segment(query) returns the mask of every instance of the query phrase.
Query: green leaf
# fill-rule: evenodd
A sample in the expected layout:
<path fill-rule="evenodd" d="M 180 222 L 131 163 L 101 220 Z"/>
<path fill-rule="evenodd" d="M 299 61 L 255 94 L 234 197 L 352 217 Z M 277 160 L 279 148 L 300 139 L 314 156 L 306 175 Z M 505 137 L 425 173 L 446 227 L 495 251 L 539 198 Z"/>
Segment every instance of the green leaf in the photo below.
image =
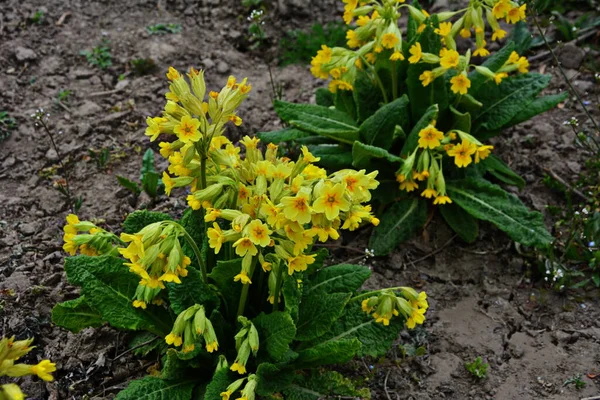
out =
<path fill-rule="evenodd" d="M 226 303 L 228 312 L 231 313 L 236 311 L 238 306 L 239 297 L 241 293 L 241 289 L 242 285 L 238 282 L 234 282 L 234 278 L 241 270 L 241 258 L 228 261 L 218 261 L 216 265 L 208 276 L 209 278 L 213 280 L 222 297 Z"/>
<path fill-rule="evenodd" d="M 214 290 L 202 281 L 201 273 L 197 270 L 192 268 L 188 268 L 188 276 L 181 278 L 181 284 L 171 283 L 167 283 L 168 294 L 171 308 L 177 315 L 195 304 L 204 305 L 209 311 L 220 306 L 220 300 Z"/>
<path fill-rule="evenodd" d="M 203 218 L 202 210 L 194 210 L 188 208 L 179 222 L 180 224 L 192 238 L 200 249 L 205 263 L 207 263 L 207 254 L 208 248 L 207 237 L 204 235 L 205 231 L 205 224 Z M 191 258 L 191 265 L 200 268 L 199 260 L 197 260 L 196 254 L 188 243 L 184 240 L 182 247 L 183 253 Z"/>
<path fill-rule="evenodd" d="M 155 165 L 154 154 L 153 150 L 149 147 L 144 154 L 142 161 L 142 166 L 141 170 L 140 181 L 144 181 L 144 176 L 149 173 L 156 173 Z"/>
<path fill-rule="evenodd" d="M 86 299 L 86 303 L 100 314 L 104 320 L 114 327 L 122 329 L 135 330 L 148 330 L 160 336 L 166 335 L 170 329 L 170 322 L 168 315 L 165 319 L 165 312 L 159 312 L 157 307 L 147 311 L 134 308 L 131 300 L 134 296 L 140 278 L 128 271 L 121 259 L 109 256 L 102 256 L 92 257 L 80 255 L 75 257 L 70 257 L 65 260 L 65 269 L 69 283 L 82 286 L 81 293 Z"/>
<path fill-rule="evenodd" d="M 142 184 L 143 189 L 151 198 L 155 198 L 158 194 L 158 188 L 160 179 L 160 175 L 156 172 L 148 172 L 143 175 Z"/>
<path fill-rule="evenodd" d="M 505 63 L 509 58 L 511 53 L 515 50 L 515 46 L 513 42 L 508 42 L 504 47 L 497 52 L 491 55 L 482 65 L 482 66 L 487 68 L 494 72 L 498 71 Z M 471 86 L 469 89 L 469 94 L 478 98 L 478 92 L 484 83 L 493 84 L 495 85 L 495 82 L 491 82 L 489 78 L 474 69 L 473 70 L 468 77 L 471 82 Z"/>
<path fill-rule="evenodd" d="M 545 248 L 553 241 L 553 237 L 548 232 L 544 224 L 542 213 L 529 211 L 525 205 L 515 196 L 507 193 L 498 186 L 494 185 L 483 179 L 468 178 L 464 180 L 448 183 L 447 188 L 448 194 L 454 202 L 475 217 L 492 223 L 505 232 L 514 240 L 526 246 L 534 246 L 540 248 Z"/>
<path fill-rule="evenodd" d="M 517 186 L 521 190 L 525 187 L 525 180 L 517 174 L 505 163 L 500 159 L 493 155 L 491 155 L 484 160 L 483 160 L 481 164 L 488 172 L 501 181 L 507 184 Z"/>
<path fill-rule="evenodd" d="M 454 108 L 455 107 L 450 106 L 451 111 L 453 119 L 451 127 L 452 130 L 459 130 L 470 134 L 471 128 L 471 114 L 468 112 L 462 113 Z"/>
<path fill-rule="evenodd" d="M 122 391 L 116 396 L 116 400 L 190 400 L 192 396 L 192 391 L 195 384 L 194 381 L 168 381 L 152 376 L 147 376 L 141 379 L 131 381 L 126 389 Z"/>
<path fill-rule="evenodd" d="M 294 383 L 284 390 L 284 395 L 287 400 L 315 400 L 327 398 L 339 398 L 339 396 L 345 396 L 342 398 L 348 398 L 371 399 L 370 389 L 366 388 L 358 390 L 352 380 L 335 371 L 319 370 L 314 370 L 306 374 L 297 374 Z"/>
<path fill-rule="evenodd" d="M 544 96 L 537 98 L 528 104 L 526 108 L 517 114 L 506 124 L 502 127 L 503 129 L 514 126 L 520 123 L 528 120 L 539 114 L 543 113 L 555 107 L 560 103 L 566 100 L 569 94 L 568 91 L 560 94 Z"/>
<path fill-rule="evenodd" d="M 377 111 L 383 101 L 383 96 L 376 82 L 365 72 L 359 72 L 356 77 L 354 84 L 353 96 L 357 111 L 357 121 L 361 122 L 367 119 Z"/>
<path fill-rule="evenodd" d="M 375 114 L 371 116 L 362 123 L 359 128 L 359 133 L 361 142 L 388 150 L 391 148 L 396 125 L 398 125 L 404 130 L 408 129 L 410 120 L 409 109 L 409 102 L 407 94 L 381 107 Z"/>
<path fill-rule="evenodd" d="M 263 396 L 269 396 L 275 393 L 282 391 L 291 384 L 296 374 L 295 371 L 286 370 L 282 371 L 275 365 L 264 362 L 258 366 L 256 374 L 258 378 L 258 383 L 256 389 L 256 394 Z"/>
<path fill-rule="evenodd" d="M 395 202 L 380 218 L 380 224 L 374 230 L 369 242 L 369 247 L 374 250 L 376 256 L 383 256 L 389 254 L 400 243 L 409 239 L 423 226 L 426 221 L 427 215 L 427 203 L 419 197 L 411 197 Z"/>
<path fill-rule="evenodd" d="M 502 81 L 501 85 L 489 85 L 486 90 L 479 94 L 478 98 L 483 104 L 481 111 L 473 120 L 474 130 L 475 133 L 482 129 L 487 130 L 495 130 L 500 128 L 507 124 L 518 114 L 522 112 L 547 85 L 550 79 L 550 75 L 527 74 L 519 76 L 508 78 Z"/>
<path fill-rule="evenodd" d="M 310 284 L 304 288 L 307 295 L 316 290 L 323 291 L 327 293 L 345 293 L 357 291 L 370 276 L 372 271 L 368 268 L 360 265 L 342 264 L 336 265 L 324 268 L 317 272 L 310 280 Z"/>
<path fill-rule="evenodd" d="M 383 159 L 393 163 L 401 163 L 404 159 L 395 155 L 391 154 L 386 150 L 382 148 L 365 144 L 358 141 L 355 141 L 352 148 L 352 165 L 357 168 L 368 168 L 372 167 L 373 159 Z"/>
<path fill-rule="evenodd" d="M 333 95 L 328 89 L 324 88 L 318 88 L 315 93 L 316 100 L 316 104 L 320 106 L 327 107 L 335 106 L 334 105 L 334 99 Z"/>
<path fill-rule="evenodd" d="M 124 177 L 117 175 L 117 179 L 120 185 L 129 190 L 136 195 L 139 195 L 141 192 L 141 190 L 137 183 L 134 182 Z"/>
<path fill-rule="evenodd" d="M 333 94 L 335 108 L 351 117 L 354 120 L 356 120 L 356 106 L 353 95 L 352 91 L 343 90 L 339 90 Z"/>
<path fill-rule="evenodd" d="M 477 239 L 479 232 L 478 220 L 476 219 L 456 204 L 451 203 L 449 204 L 441 205 L 439 208 L 441 214 L 446 222 L 451 228 L 452 230 L 456 232 L 461 239 L 468 243 L 472 243 Z"/>
<path fill-rule="evenodd" d="M 144 210 L 137 210 L 127 216 L 122 226 L 123 232 L 130 234 L 134 234 L 138 232 L 146 226 L 152 223 L 163 221 L 169 221 L 173 219 L 168 215 L 163 213 Z"/>
<path fill-rule="evenodd" d="M 352 165 L 352 154 L 349 148 L 345 145 L 322 144 L 320 145 L 309 145 L 307 146 L 310 152 L 316 157 L 320 157 L 322 159 L 317 163 L 321 166 L 333 170 L 337 170 L 347 168 Z"/>
<path fill-rule="evenodd" d="M 178 351 L 173 348 L 169 348 L 164 356 L 163 355 L 162 361 L 161 378 L 164 380 L 180 380 L 183 375 L 185 375 L 188 366 L 186 362 L 180 359 L 177 355 Z"/>
<path fill-rule="evenodd" d="M 77 333 L 83 329 L 88 327 L 92 327 L 96 328 L 101 326 L 103 322 L 101 315 L 91 308 L 85 301 L 85 296 L 80 296 L 82 297 L 56 304 L 52 311 L 52 322 L 57 325 L 62 327 L 74 333 Z"/>
<path fill-rule="evenodd" d="M 337 319 L 325 335 L 317 339 L 315 342 L 325 343 L 333 343 L 343 340 L 354 339 L 359 341 L 362 345 L 356 356 L 360 357 L 368 355 L 374 357 L 382 356 L 389 350 L 395 340 L 397 340 L 401 330 L 403 329 L 405 321 L 400 317 L 393 318 L 388 326 L 376 322 L 372 315 L 367 315 L 361 308 L 361 301 L 350 301 L 341 317 Z"/>
<path fill-rule="evenodd" d="M 524 21 L 519 21 L 514 27 L 511 32 L 509 36 L 508 40 L 515 44 L 515 51 L 521 55 L 531 48 L 533 40 L 532 35 Z"/>
<path fill-rule="evenodd" d="M 312 368 L 324 365 L 345 363 L 353 358 L 359 351 L 361 347 L 361 342 L 356 339 L 345 339 L 343 340 L 336 340 L 320 343 L 314 346 L 299 352 L 298 358 L 294 361 L 293 366 L 297 369 Z"/>
<path fill-rule="evenodd" d="M 235 380 L 230 375 L 228 368 L 225 367 L 217 371 L 216 371 L 206 389 L 206 391 L 203 400 L 222 400 L 220 393 L 226 391 L 228 386 Z M 167 400 L 167 398 L 163 399 Z"/>
<path fill-rule="evenodd" d="M 290 142 L 299 139 L 310 137 L 314 137 L 314 134 L 301 130 L 294 128 L 285 128 L 280 130 L 267 132 L 260 132 L 256 134 L 260 139 L 266 143 L 272 143 L 277 144 L 283 142 Z"/>
<path fill-rule="evenodd" d="M 432 121 L 437 120 L 439 112 L 439 108 L 435 103 L 428 108 L 420 118 L 413 128 L 409 134 L 401 152 L 401 156 L 405 157 L 413 152 L 418 145 L 419 135 L 418 137 L 420 131 L 429 125 Z"/>
<path fill-rule="evenodd" d="M 329 294 L 322 291 L 316 291 L 308 295 L 303 297 L 300 307 L 297 328 L 296 340 L 301 341 L 306 341 L 314 339 L 324 334 L 335 320 L 340 316 L 343 311 L 345 306 L 351 295 L 350 293 L 333 293 Z"/>
<path fill-rule="evenodd" d="M 296 279 L 292 276 L 284 274 L 284 278 L 282 288 L 282 293 L 284 301 L 285 311 L 290 314 L 294 322 L 298 321 L 299 312 L 300 306 L 300 302 L 302 294 L 302 290 L 299 286 Z"/>
<path fill-rule="evenodd" d="M 316 134 L 329 137 L 342 142 L 351 143 L 358 138 L 358 128 L 355 121 L 348 115 L 338 110 L 320 106 L 307 104 L 297 104 L 280 101 L 275 101 L 274 104 L 275 109 L 280 118 L 294 126 L 303 130 Z"/>
<path fill-rule="evenodd" d="M 275 311 L 269 314 L 262 313 L 253 320 L 254 325 L 258 331 L 260 339 L 260 350 L 265 349 L 273 361 L 281 361 L 289 350 L 289 346 L 296 334 L 296 328 L 292 318 L 288 312 Z"/>
<path fill-rule="evenodd" d="M 143 331 L 141 332 L 136 332 L 132 337 L 128 344 L 129 349 L 133 349 L 133 353 L 139 356 L 145 356 L 154 350 L 158 349 L 166 345 L 163 338 L 156 335 L 150 332 Z"/>

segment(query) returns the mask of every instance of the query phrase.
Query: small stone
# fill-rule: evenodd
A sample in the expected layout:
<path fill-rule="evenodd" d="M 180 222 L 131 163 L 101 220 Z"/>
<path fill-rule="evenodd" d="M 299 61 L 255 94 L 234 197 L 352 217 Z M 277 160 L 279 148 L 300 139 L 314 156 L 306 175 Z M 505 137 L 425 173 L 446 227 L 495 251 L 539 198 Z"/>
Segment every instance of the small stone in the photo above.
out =
<path fill-rule="evenodd" d="M 91 101 L 86 100 L 86 101 L 74 111 L 74 116 L 78 117 L 82 117 L 89 116 L 102 111 L 102 107 L 101 107 L 97 104 Z"/>
<path fill-rule="evenodd" d="M 126 79 L 120 81 L 119 80 L 115 86 L 115 90 L 122 90 L 126 88 L 130 83 L 130 80 Z"/>
<path fill-rule="evenodd" d="M 90 69 L 80 67 L 74 70 L 70 73 L 70 77 L 74 79 L 87 79 L 95 75 L 94 71 Z"/>
<path fill-rule="evenodd" d="M 579 163 L 572 161 L 567 161 L 566 164 L 569 169 L 574 173 L 578 175 L 581 171 L 581 166 Z"/>
<path fill-rule="evenodd" d="M 46 153 L 45 157 L 50 161 L 57 161 L 59 157 L 58 156 L 57 152 L 52 148 L 50 148 Z"/>
<path fill-rule="evenodd" d="M 35 233 L 37 229 L 37 225 L 34 223 L 27 223 L 23 224 L 20 224 L 18 228 L 19 232 L 26 236 L 29 236 Z"/>
<path fill-rule="evenodd" d="M 592 91 L 594 86 L 594 83 L 590 81 L 578 80 L 574 82 L 574 86 L 579 89 L 582 93 L 587 93 Z"/>
<path fill-rule="evenodd" d="M 218 62 L 217 67 L 217 72 L 220 74 L 224 74 L 228 73 L 230 69 L 229 65 L 225 62 L 221 60 L 221 61 Z"/>
<path fill-rule="evenodd" d="M 575 69 L 579 69 L 582 63 L 585 56 L 585 51 L 579 47 L 571 44 L 567 44 L 558 51 L 558 57 L 559 61 L 564 68 Z"/>
<path fill-rule="evenodd" d="M 9 157 L 5 159 L 2 165 L 3 168 L 8 168 L 13 166 L 14 164 L 15 166 L 16 161 L 15 157 L 11 156 L 9 156 Z"/>
<path fill-rule="evenodd" d="M 61 275 L 60 271 L 49 276 L 43 280 L 41 281 L 41 285 L 44 286 L 51 287 L 49 286 L 54 286 L 61 281 L 62 277 L 62 273 Z"/>
<path fill-rule="evenodd" d="M 232 30 L 228 32 L 229 37 L 234 41 L 240 39 L 242 35 L 242 33 L 236 30 Z"/>
<path fill-rule="evenodd" d="M 23 272 L 14 272 L 13 274 L 0 283 L 0 288 L 7 289 L 12 289 L 19 293 L 19 292 L 23 292 L 31 286 L 31 282 L 28 276 Z"/>
<path fill-rule="evenodd" d="M 213 68 L 214 66 L 215 68 L 215 63 L 213 60 L 206 58 L 201 61 L 201 62 L 204 67 L 205 70 L 208 70 Z"/>
<path fill-rule="evenodd" d="M 88 123 L 83 123 L 77 126 L 78 133 L 78 136 L 83 137 L 89 135 L 91 132 L 91 125 Z"/>
<path fill-rule="evenodd" d="M 36 54 L 33 50 L 19 46 L 20 47 L 16 47 L 15 52 L 15 56 L 17 60 L 17 61 L 22 62 L 32 61 L 38 58 Z"/>

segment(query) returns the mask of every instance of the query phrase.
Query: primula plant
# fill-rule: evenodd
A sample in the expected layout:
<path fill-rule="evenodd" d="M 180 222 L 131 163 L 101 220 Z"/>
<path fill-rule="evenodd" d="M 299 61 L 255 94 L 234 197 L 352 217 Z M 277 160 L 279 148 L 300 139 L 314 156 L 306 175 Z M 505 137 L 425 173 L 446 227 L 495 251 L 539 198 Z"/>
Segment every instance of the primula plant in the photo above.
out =
<path fill-rule="evenodd" d="M 15 342 L 15 337 L 8 338 L 4 337 L 0 341 L 0 377 L 4 376 L 11 377 L 21 377 L 29 375 L 35 375 L 45 381 L 53 381 L 52 372 L 56 371 L 56 365 L 49 360 L 43 360 L 35 365 L 31 365 L 23 363 L 14 363 L 29 353 L 36 346 L 31 346 L 33 339 L 19 340 Z M 25 400 L 25 395 L 17 384 L 13 383 L 0 385 L 0 400 Z"/>
<path fill-rule="evenodd" d="M 277 145 L 269 144 L 261 151 L 259 140 L 245 136 L 237 147 L 223 135 L 227 122 L 239 125 L 243 122 L 235 111 L 251 90 L 249 83 L 230 77 L 222 91 L 206 93 L 203 72 L 190 69 L 188 81 L 171 67 L 168 74 L 170 89 L 162 116 L 149 118 L 146 133 L 152 142 L 162 135 L 176 140 L 160 142 L 161 154 L 169 160 L 169 168 L 161 177 L 168 195 L 177 188 L 186 188 L 189 208 L 178 221 L 165 214 L 137 210 L 126 219 L 119 236 L 70 214 L 64 229 L 65 250 L 75 257 L 67 258 L 65 265 L 68 281 L 81 287 L 81 297 L 57 305 L 52 313 L 54 322 L 74 332 L 107 323 L 117 328 L 137 331 L 130 344 L 139 355 L 155 351 L 161 356 L 160 372 L 132 382 L 116 399 L 253 399 L 258 398 L 316 399 L 332 395 L 369 397 L 369 390 L 355 388 L 352 382 L 336 372 L 319 369 L 325 365 L 343 363 L 357 356 L 383 356 L 404 326 L 411 328 L 423 323 L 428 306 L 426 294 L 405 286 L 364 292 L 359 289 L 371 273 L 365 266 L 345 264 L 324 267 L 325 251 L 313 249 L 313 242 L 339 238 L 340 230 L 357 228 L 364 224 L 379 224 L 370 209 L 371 191 L 378 187 L 377 173 L 345 169 L 329 173 L 314 164 L 319 161 L 305 146 L 296 161 L 278 155 Z"/>
<path fill-rule="evenodd" d="M 387 254 L 400 242 L 409 238 L 428 221 L 428 209 L 438 207 L 443 217 L 462 239 L 472 243 L 478 236 L 478 219 L 490 221 L 519 242 L 540 247 L 546 247 L 553 239 L 544 226 L 541 214 L 529 211 L 518 199 L 491 182 L 487 178 L 522 188 L 525 181 L 493 154 L 494 146 L 486 142 L 506 129 L 549 109 L 565 99 L 567 94 L 537 97 L 549 82 L 550 76 L 528 73 L 529 63 L 521 54 L 527 48 L 527 36 L 520 25 L 513 33 L 514 39 L 493 56 L 487 48 L 488 42 L 503 39 L 507 33 L 502 24 L 514 24 L 525 19 L 526 6 L 507 0 L 471 0 L 465 9 L 429 15 L 416 4 L 409 5 L 397 0 L 345 0 L 344 21 L 354 27 L 347 32 L 347 47 L 322 47 L 313 58 L 311 71 L 318 78 L 329 80 L 329 88 L 317 90 L 317 105 L 299 104 L 275 101 L 275 111 L 289 126 L 280 131 L 259 133 L 262 139 L 277 143 L 285 141 L 308 145 L 310 151 L 321 158 L 321 166 L 332 169 L 353 167 L 380 171 L 381 184 L 373 198 L 388 209 L 381 215 L 382 224 L 375 228 L 370 244 L 377 255 Z M 409 14 L 406 32 L 400 30 L 398 23 L 402 13 Z"/>

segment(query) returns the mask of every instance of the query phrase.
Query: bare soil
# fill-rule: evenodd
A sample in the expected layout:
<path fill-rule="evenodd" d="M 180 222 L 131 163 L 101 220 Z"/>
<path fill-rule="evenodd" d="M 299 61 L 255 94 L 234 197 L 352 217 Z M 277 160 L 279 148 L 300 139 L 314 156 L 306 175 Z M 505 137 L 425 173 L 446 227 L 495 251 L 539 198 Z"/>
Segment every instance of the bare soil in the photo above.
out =
<path fill-rule="evenodd" d="M 104 227 L 117 231 L 126 214 L 141 206 L 176 214 L 186 207 L 181 198 L 161 198 L 155 205 L 146 197 L 135 198 L 117 184 L 116 174 L 137 180 L 143 152 L 151 145 L 143 134 L 145 116 L 158 114 L 164 104 L 165 72 L 170 64 L 183 71 L 192 66 L 205 69 L 209 88 L 219 89 L 230 75 L 249 78 L 254 90 L 240 112 L 245 125 L 228 133 L 235 138 L 280 125 L 271 105 L 272 94 L 267 61 L 273 65 L 273 76 L 289 101 L 313 101 L 314 89 L 324 83 L 316 81 L 305 66 L 274 67 L 273 59 L 278 40 L 287 29 L 309 27 L 314 21 L 338 19 L 341 2 L 281 0 L 271 2 L 266 27 L 270 42 L 258 51 L 248 51 L 246 11 L 236 0 L 166 1 L 73 1 L 5 0 L 0 8 L 0 109 L 16 119 L 19 127 L 0 146 L 0 335 L 35 336 L 37 346 L 26 361 L 50 358 L 59 365 L 55 381 L 49 384 L 23 377 L 20 382 L 31 399 L 109 399 L 158 360 L 120 356 L 127 348 L 127 336 L 108 327 L 72 334 L 51 324 L 51 308 L 58 302 L 74 298 L 78 291 L 64 279 L 61 228 L 69 211 L 61 194 L 52 185 L 61 171 L 47 135 L 35 125 L 30 115 L 41 107 L 48 113 L 63 158 L 67 161 L 72 192 L 85 198 L 80 217 L 102 221 Z M 577 399 L 600 394 L 598 379 L 589 378 L 600 372 L 600 312 L 595 289 L 555 292 L 529 274 L 526 261 L 502 232 L 483 223 L 479 240 L 470 246 L 462 242 L 436 217 L 417 237 L 386 258 L 365 258 L 345 249 L 332 249 L 333 261 L 362 262 L 374 269 L 370 287 L 410 285 L 427 291 L 431 305 L 424 327 L 402 334 L 398 346 L 424 346 L 427 355 L 405 358 L 397 346 L 384 358 L 358 360 L 340 368 L 372 388 L 373 399 Z M 546 205 L 564 206 L 566 202 L 541 183 L 547 168 L 570 182 L 583 170 L 585 155 L 574 145 L 572 131 L 562 122 L 573 117 L 586 121 L 582 109 L 570 98 L 563 106 L 507 132 L 495 140 L 496 151 L 526 179 L 528 186 L 517 195 L 532 208 L 544 212 Z M 104 38 L 110 41 L 113 65 L 104 71 L 88 65 L 80 51 L 98 46 Z M 585 99 L 596 100 L 599 93 L 591 72 L 578 65 L 566 71 Z M 489 363 L 488 378 L 478 381 L 467 372 L 463 364 L 479 356 Z M 158 72 L 137 77 L 128 65 L 133 58 L 153 58 Z M 548 94 L 567 89 L 546 57 L 531 69 L 555 75 Z M 180 23 L 184 29 L 179 34 L 149 35 L 145 27 L 157 23 Z M 359 250 L 366 248 L 368 230 L 340 244 Z M 88 151 L 108 149 L 111 158 L 105 167 L 98 166 Z M 580 372 L 587 387 L 581 390 L 562 383 Z M 30 22 L 30 18 L 40 8 L 44 13 L 40 24 Z M 60 90 L 72 90 L 68 100 L 56 102 Z M 157 154 L 159 171 L 167 164 Z"/>

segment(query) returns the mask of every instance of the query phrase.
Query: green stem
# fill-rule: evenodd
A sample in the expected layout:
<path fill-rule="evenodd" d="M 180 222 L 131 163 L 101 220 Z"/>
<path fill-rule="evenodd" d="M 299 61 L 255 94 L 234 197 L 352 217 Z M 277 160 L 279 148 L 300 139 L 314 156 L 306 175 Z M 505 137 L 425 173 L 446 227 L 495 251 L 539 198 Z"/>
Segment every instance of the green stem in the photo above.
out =
<path fill-rule="evenodd" d="M 180 226 L 183 233 L 185 239 L 192 249 L 196 257 L 201 268 L 201 273 L 203 281 L 206 285 L 208 282 L 207 273 L 207 269 L 203 259 L 200 251 L 197 245 L 194 240 L 189 234 L 180 224 L 176 224 Z"/>
<path fill-rule="evenodd" d="M 379 76 L 376 71 L 375 67 L 368 63 L 366 59 L 365 58 L 361 56 L 361 59 L 364 64 L 370 69 L 373 74 L 378 85 L 382 93 L 384 100 L 385 104 L 389 103 L 389 99 L 388 98 L 387 93 Z"/>
<path fill-rule="evenodd" d="M 274 294 L 273 312 L 277 311 L 279 307 L 279 295 L 281 290 L 283 278 L 283 267 L 279 264 L 278 268 L 276 280 L 276 284 Z"/>
<path fill-rule="evenodd" d="M 377 294 L 381 292 L 386 290 L 390 290 L 394 291 L 403 288 L 403 285 L 402 287 L 398 287 L 386 288 L 376 290 L 363 293 L 351 298 L 349 301 L 350 302 L 365 299 L 363 298 L 369 297 L 374 294 Z"/>
<path fill-rule="evenodd" d="M 398 97 L 398 89 L 397 62 L 393 60 L 392 65 L 392 90 L 393 100 L 396 100 Z"/>
<path fill-rule="evenodd" d="M 243 315 L 245 308 L 249 290 L 250 284 L 244 284 L 242 288 L 237 314 L 237 316 Z M 253 275 L 253 274 L 256 264 L 258 257 L 253 257 L 251 267 L 250 265 L 250 270 L 248 275 L 251 280 Z"/>
<path fill-rule="evenodd" d="M 200 167 L 201 179 L 201 189 L 203 189 L 207 187 L 206 173 L 206 162 L 207 158 L 204 154 L 200 154 L 200 163 L 201 169 Z"/>

